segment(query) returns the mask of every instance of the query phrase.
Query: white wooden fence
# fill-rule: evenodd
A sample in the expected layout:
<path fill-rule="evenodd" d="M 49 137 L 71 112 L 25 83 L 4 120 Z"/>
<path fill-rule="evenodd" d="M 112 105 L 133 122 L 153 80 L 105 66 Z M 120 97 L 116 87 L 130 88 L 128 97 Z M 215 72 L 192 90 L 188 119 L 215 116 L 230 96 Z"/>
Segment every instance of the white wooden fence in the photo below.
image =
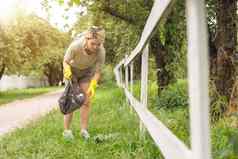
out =
<path fill-rule="evenodd" d="M 149 51 L 148 44 L 152 36 L 152 34 L 155 28 L 161 20 L 163 16 L 169 8 L 173 0 L 155 0 L 154 4 L 143 31 L 139 43 L 131 53 L 131 54 L 120 61 L 114 69 L 115 77 L 116 75 L 117 84 L 121 87 L 123 87 L 127 98 L 139 117 L 141 121 L 166 159 L 211 159 L 210 146 L 209 117 L 208 77 L 208 55 L 207 32 L 205 10 L 204 0 L 187 0 L 186 4 L 187 20 L 188 53 L 187 57 L 188 65 L 189 95 L 190 106 L 191 148 L 189 148 L 181 141 L 159 120 L 147 109 L 147 93 L 148 71 L 148 55 Z M 134 96 L 132 92 L 133 78 L 128 78 L 130 73 L 130 77 L 133 77 L 133 61 L 137 55 L 142 55 L 141 86 L 141 98 L 139 102 Z M 122 70 L 125 70 L 125 76 L 124 78 Z M 128 70 L 130 66 L 130 72 Z M 131 87 L 129 88 L 129 83 Z"/>

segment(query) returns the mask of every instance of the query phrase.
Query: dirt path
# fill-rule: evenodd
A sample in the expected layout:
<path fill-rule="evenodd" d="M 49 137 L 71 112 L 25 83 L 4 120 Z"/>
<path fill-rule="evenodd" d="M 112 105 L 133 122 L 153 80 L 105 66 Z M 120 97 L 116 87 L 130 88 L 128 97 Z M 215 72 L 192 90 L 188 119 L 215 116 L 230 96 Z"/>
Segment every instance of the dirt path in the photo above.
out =
<path fill-rule="evenodd" d="M 5 105 L 0 107 L 0 136 L 12 131 L 17 128 L 23 127 L 26 124 L 33 120 L 35 120 L 43 115 L 44 115 L 50 111 L 55 108 L 57 108 L 57 100 L 62 91 L 63 90 L 59 90 L 59 91 L 49 93 L 32 98 L 31 99 L 19 100 L 6 104 Z"/>

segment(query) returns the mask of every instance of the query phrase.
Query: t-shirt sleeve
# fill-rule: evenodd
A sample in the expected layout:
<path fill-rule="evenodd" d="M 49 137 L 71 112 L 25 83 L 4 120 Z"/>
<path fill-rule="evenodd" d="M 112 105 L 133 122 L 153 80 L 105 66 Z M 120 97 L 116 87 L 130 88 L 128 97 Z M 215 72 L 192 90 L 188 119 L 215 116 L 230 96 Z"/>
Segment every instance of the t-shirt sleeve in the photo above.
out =
<path fill-rule="evenodd" d="M 79 46 L 78 42 L 77 41 L 73 41 L 75 42 L 72 42 L 66 51 L 64 58 L 64 61 L 70 62 L 74 57 L 75 53 Z"/>
<path fill-rule="evenodd" d="M 100 50 L 100 51 L 97 58 L 95 70 L 97 71 L 95 72 L 100 72 L 102 69 L 102 67 L 105 62 L 105 56 L 106 52 L 104 47 L 103 46 Z"/>

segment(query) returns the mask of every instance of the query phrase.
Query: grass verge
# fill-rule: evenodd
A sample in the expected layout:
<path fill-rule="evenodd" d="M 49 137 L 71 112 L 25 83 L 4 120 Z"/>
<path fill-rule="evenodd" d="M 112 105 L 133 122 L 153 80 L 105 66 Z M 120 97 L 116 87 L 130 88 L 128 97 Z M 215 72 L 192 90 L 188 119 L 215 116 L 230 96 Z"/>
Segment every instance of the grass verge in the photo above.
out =
<path fill-rule="evenodd" d="M 33 88 L 23 89 L 19 89 L 4 91 L 0 91 L 0 106 L 7 103 L 11 102 L 15 100 L 19 100 L 29 98 L 31 98 L 38 95 L 59 89 L 59 87 L 45 87 L 41 88 Z"/>
<path fill-rule="evenodd" d="M 50 113 L 45 117 L 37 121 L 32 123 L 25 128 L 16 130 L 16 131 L 3 137 L 0 142 L 0 158 L 9 159 L 59 159 L 63 158 L 72 159 L 160 159 L 162 158 L 157 147 L 154 144 L 148 134 L 143 141 L 140 137 L 138 118 L 134 113 L 130 113 L 129 108 L 125 100 L 124 93 L 113 84 L 106 84 L 97 89 L 96 96 L 93 101 L 90 117 L 90 125 L 89 130 L 91 137 L 89 141 L 84 141 L 80 136 L 80 128 L 79 111 L 75 112 L 72 127 L 75 138 L 72 142 L 65 141 L 62 136 L 63 126 L 63 117 L 58 110 Z M 98 143 L 97 137 L 105 138 Z"/>

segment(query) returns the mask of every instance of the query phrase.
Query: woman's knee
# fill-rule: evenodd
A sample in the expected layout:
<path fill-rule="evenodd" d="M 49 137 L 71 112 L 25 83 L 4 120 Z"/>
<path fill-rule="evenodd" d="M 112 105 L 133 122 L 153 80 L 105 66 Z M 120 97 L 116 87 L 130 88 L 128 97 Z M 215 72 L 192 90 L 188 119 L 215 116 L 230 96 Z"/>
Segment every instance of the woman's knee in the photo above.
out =
<path fill-rule="evenodd" d="M 73 117 L 73 112 L 70 113 L 65 115 L 64 114 L 64 119 L 69 119 Z"/>
<path fill-rule="evenodd" d="M 88 107 L 90 106 L 90 100 L 88 99 L 87 98 L 83 104 L 83 106 Z"/>

